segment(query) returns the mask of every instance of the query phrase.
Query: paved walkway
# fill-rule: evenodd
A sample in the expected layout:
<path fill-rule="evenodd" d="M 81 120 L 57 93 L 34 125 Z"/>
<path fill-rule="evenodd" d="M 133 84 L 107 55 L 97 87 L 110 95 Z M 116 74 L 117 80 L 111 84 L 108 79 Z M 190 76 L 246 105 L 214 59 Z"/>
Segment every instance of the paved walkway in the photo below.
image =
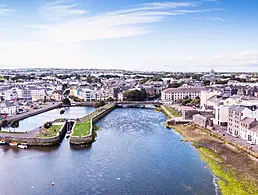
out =
<path fill-rule="evenodd" d="M 47 105 L 43 105 L 42 108 L 37 109 L 33 109 L 28 112 L 20 114 L 12 115 L 13 116 L 8 116 L 6 119 L 9 121 L 15 120 L 19 119 L 17 120 L 22 120 L 22 119 L 27 117 L 28 115 L 31 116 L 39 114 L 49 110 L 53 109 L 57 107 L 61 104 L 60 102 L 56 102 L 53 104 L 52 102 L 48 102 Z"/>
<path fill-rule="evenodd" d="M 29 131 L 26 133 L 20 133 L 22 134 L 18 133 L 0 133 L 0 138 L 4 138 L 3 139 L 7 137 L 18 138 L 16 139 L 21 138 L 33 138 L 37 137 L 40 133 L 40 129 L 38 128 L 35 129 L 30 131 Z"/>
<path fill-rule="evenodd" d="M 236 138 L 228 134 L 226 130 L 228 129 L 225 127 L 215 126 L 215 129 L 217 130 L 212 130 L 218 132 L 220 135 L 228 139 L 229 140 L 233 141 L 240 145 L 248 147 L 250 146 L 252 147 L 252 151 L 257 152 L 258 154 L 258 145 L 251 145 L 246 142 L 246 141 L 239 138 Z"/>

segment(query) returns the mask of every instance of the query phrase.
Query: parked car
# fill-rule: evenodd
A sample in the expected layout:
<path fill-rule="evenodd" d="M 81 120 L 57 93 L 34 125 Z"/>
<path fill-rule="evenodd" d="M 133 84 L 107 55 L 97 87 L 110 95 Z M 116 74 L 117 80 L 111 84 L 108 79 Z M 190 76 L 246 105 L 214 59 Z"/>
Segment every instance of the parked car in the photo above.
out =
<path fill-rule="evenodd" d="M 252 145 L 256 144 L 252 141 L 247 141 L 248 144 Z"/>

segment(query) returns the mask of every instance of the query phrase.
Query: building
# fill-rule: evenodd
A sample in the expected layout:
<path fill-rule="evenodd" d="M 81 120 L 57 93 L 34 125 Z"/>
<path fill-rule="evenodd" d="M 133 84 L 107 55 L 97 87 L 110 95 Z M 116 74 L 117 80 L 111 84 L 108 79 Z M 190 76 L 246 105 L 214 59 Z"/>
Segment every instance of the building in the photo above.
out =
<path fill-rule="evenodd" d="M 96 99 L 96 94 L 94 90 L 87 88 L 81 88 L 81 87 L 77 89 L 77 96 L 81 99 L 83 99 L 85 101 L 95 101 Z"/>
<path fill-rule="evenodd" d="M 241 122 L 240 137 L 240 138 L 244 140 L 254 142 L 252 143 L 258 144 L 258 121 L 254 118 L 245 117 Z"/>
<path fill-rule="evenodd" d="M 207 89 L 203 87 L 189 87 L 183 88 L 185 87 L 180 87 L 178 88 L 170 88 L 166 89 L 161 92 L 161 99 L 164 104 L 172 104 L 174 103 L 178 100 L 182 99 L 186 97 L 193 99 L 200 96 L 201 91 Z"/>
<path fill-rule="evenodd" d="M 213 83 L 214 85 L 217 78 L 214 70 L 212 68 L 208 75 L 204 75 L 202 79 L 205 81 L 210 81 L 211 86 Z"/>
<path fill-rule="evenodd" d="M 213 97 L 221 96 L 222 94 L 222 92 L 218 90 L 212 89 L 208 89 L 210 90 L 202 90 L 200 94 L 200 107 L 202 108 L 209 107 L 213 106 L 212 101 L 209 102 L 208 100 Z M 209 104 L 210 103 L 212 104 Z"/>
<path fill-rule="evenodd" d="M 25 87 L 21 87 L 16 89 L 18 96 L 19 99 L 27 100 L 32 99 L 31 93 L 29 89 Z"/>
<path fill-rule="evenodd" d="M 201 127 L 206 128 L 208 124 L 208 118 L 199 114 L 197 114 L 193 116 L 193 123 Z"/>
<path fill-rule="evenodd" d="M 0 113 L 3 114 L 10 114 L 8 115 L 16 114 L 16 113 L 18 109 L 18 107 L 12 102 L 8 101 L 4 101 L 0 103 Z"/>

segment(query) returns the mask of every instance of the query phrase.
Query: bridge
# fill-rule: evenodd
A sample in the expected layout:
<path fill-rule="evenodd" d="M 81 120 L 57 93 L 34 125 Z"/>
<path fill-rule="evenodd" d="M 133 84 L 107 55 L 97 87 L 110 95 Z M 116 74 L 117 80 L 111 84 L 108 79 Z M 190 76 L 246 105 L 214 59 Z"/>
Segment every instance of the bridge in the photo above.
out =
<path fill-rule="evenodd" d="M 148 105 L 160 106 L 161 104 L 161 102 L 157 101 L 117 101 L 116 104 L 119 105 L 139 105 L 143 106 Z"/>

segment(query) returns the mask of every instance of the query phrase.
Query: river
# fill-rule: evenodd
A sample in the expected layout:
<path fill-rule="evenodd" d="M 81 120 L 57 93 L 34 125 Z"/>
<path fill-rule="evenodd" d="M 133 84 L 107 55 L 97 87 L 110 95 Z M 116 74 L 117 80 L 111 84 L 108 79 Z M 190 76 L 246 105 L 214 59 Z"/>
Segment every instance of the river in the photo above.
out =
<path fill-rule="evenodd" d="M 44 194 L 61 195 L 110 194 L 167 194 L 184 195 L 193 194 L 204 195 L 208 194 L 211 195 L 216 194 L 212 173 L 206 168 L 206 164 L 201 160 L 198 152 L 192 147 L 190 143 L 181 142 L 179 135 L 164 127 L 163 124 L 167 117 L 162 113 L 149 109 L 120 108 L 115 110 L 96 124 L 101 127 L 97 134 L 97 141 L 90 146 L 85 148 L 71 148 L 67 139 L 64 139 L 62 143 L 59 147 L 36 148 L 30 148 L 26 150 L 22 150 L 10 148 L 0 148 L 0 171 L 1 175 L 0 184 L 1 194 L 14 195 L 22 194 L 31 195 Z M 51 185 L 52 181 L 56 182 L 54 186 Z"/>
<path fill-rule="evenodd" d="M 32 130 L 41 126 L 46 122 L 48 121 L 52 121 L 59 118 L 63 118 L 72 119 L 81 118 L 85 116 L 91 112 L 95 110 L 95 108 L 91 107 L 68 107 L 70 108 L 65 108 L 65 113 L 62 115 L 60 115 L 60 109 L 54 109 L 47 112 L 36 115 L 32 117 L 30 117 L 20 121 L 19 123 L 19 127 L 15 129 L 11 128 L 12 127 L 7 128 L 3 128 L 4 131 L 10 131 L 8 130 L 19 132 L 23 132 Z"/>

